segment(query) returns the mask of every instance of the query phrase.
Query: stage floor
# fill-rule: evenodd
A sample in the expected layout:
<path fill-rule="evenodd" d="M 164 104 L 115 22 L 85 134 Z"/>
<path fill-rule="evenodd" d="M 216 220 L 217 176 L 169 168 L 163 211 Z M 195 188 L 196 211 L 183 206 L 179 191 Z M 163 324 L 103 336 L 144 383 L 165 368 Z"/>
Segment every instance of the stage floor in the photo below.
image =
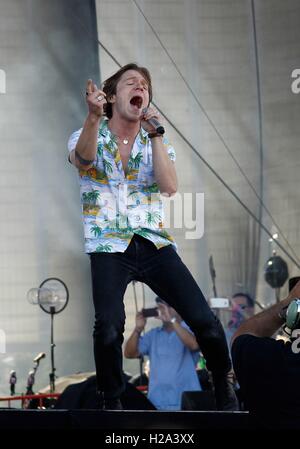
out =
<path fill-rule="evenodd" d="M 82 410 L 32 410 L 0 409 L 0 429 L 92 429 L 96 430 L 113 429 L 195 429 L 201 430 L 218 429 L 220 430 L 249 429 L 249 416 L 248 412 L 184 411 L 173 412 L 155 411 L 134 411 L 130 410 L 116 411 Z"/>

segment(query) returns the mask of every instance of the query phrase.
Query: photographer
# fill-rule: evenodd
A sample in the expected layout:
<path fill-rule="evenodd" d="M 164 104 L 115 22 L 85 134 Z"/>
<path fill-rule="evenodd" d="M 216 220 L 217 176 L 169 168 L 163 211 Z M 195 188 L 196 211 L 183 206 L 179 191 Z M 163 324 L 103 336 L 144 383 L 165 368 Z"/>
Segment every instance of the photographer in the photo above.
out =
<path fill-rule="evenodd" d="M 146 323 L 146 318 L 142 312 L 138 312 L 136 316 L 136 326 L 125 345 L 124 355 L 128 358 L 137 358 L 143 355 L 148 355 L 150 362 L 150 378 L 148 394 L 148 399 L 154 404 L 157 409 L 170 410 L 180 410 L 182 393 L 185 391 L 199 391 L 201 388 L 196 371 L 196 364 L 199 359 L 199 348 L 195 336 L 174 309 L 169 306 L 161 298 L 156 298 L 157 306 L 157 318 L 162 321 L 162 326 L 154 328 L 147 332 L 142 336 L 141 334 L 145 327 Z"/>

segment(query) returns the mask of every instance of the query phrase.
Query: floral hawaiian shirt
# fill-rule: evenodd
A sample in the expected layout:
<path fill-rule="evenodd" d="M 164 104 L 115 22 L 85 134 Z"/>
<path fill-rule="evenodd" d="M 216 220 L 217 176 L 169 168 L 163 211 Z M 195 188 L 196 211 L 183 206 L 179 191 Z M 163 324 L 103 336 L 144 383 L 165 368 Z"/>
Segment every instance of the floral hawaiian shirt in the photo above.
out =
<path fill-rule="evenodd" d="M 85 241 L 85 249 L 86 253 L 99 252 L 124 252 L 128 246 L 135 233 L 150 240 L 159 248 L 171 244 L 176 246 L 173 239 L 165 230 L 163 224 L 163 212 L 159 189 L 155 181 L 152 160 L 152 151 L 151 142 L 145 130 L 141 128 L 135 140 L 129 160 L 126 175 L 124 172 L 115 136 L 109 131 L 107 118 L 101 122 L 99 129 L 97 154 L 92 167 L 87 170 L 78 170 L 79 178 Z M 69 152 L 74 149 L 81 133 L 82 128 L 72 134 L 68 143 Z M 174 150 L 165 137 L 163 141 L 172 162 L 176 158 Z"/>

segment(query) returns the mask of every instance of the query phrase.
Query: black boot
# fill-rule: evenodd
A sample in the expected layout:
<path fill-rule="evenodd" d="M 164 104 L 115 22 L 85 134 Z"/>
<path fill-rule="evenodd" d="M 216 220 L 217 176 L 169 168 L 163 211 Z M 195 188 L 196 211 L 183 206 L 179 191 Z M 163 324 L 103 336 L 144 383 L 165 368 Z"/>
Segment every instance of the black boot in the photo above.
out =
<path fill-rule="evenodd" d="M 213 373 L 212 375 L 213 379 L 215 396 L 217 408 L 217 410 L 224 411 L 235 411 L 239 410 L 238 401 L 232 384 L 228 378 L 227 374 L 222 375 Z"/>
<path fill-rule="evenodd" d="M 108 399 L 104 400 L 104 403 L 103 410 L 123 410 L 123 407 L 121 402 L 120 399 L 116 398 L 117 399 Z"/>
<path fill-rule="evenodd" d="M 119 398 L 115 398 L 107 399 L 104 398 L 104 394 L 101 392 L 97 392 L 97 400 L 98 408 L 101 410 L 123 410 L 123 407 L 121 402 Z"/>

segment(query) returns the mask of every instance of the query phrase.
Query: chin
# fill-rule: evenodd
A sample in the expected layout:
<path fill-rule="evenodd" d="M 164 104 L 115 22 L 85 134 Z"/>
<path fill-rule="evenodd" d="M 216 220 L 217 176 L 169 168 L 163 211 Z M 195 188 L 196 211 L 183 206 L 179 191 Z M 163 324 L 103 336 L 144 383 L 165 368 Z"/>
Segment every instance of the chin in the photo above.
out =
<path fill-rule="evenodd" d="M 140 119 L 141 114 L 139 113 L 133 114 L 135 113 L 131 113 L 127 114 L 126 118 L 130 121 L 136 122 L 141 120 Z"/>

